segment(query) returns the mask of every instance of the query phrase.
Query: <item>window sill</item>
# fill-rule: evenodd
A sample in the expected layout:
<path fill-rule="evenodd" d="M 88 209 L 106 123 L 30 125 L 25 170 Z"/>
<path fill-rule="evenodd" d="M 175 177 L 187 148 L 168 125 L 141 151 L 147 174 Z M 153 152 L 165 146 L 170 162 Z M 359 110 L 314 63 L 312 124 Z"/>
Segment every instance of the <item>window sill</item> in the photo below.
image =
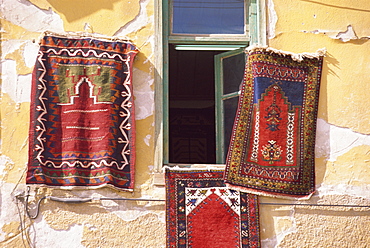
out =
<path fill-rule="evenodd" d="M 178 164 L 173 163 L 165 165 L 166 167 L 184 169 L 194 169 L 217 170 L 221 170 L 225 169 L 225 164 Z M 157 187 L 163 187 L 165 186 L 165 182 L 164 169 L 162 172 L 154 173 L 153 180 L 153 185 Z"/>

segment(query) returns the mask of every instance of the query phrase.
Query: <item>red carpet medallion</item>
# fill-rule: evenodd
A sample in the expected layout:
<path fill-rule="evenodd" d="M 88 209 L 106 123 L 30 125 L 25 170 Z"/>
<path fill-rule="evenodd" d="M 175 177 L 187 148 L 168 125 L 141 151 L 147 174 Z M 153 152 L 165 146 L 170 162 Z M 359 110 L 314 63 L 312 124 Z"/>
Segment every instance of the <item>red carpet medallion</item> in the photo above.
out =
<path fill-rule="evenodd" d="M 181 170 L 168 170 L 166 172 L 166 203 L 167 247 L 186 248 L 184 247 L 200 248 L 213 247 L 211 248 L 238 247 L 260 247 L 259 234 L 259 221 L 257 196 L 236 191 L 226 188 L 223 182 L 223 171 Z"/>
<path fill-rule="evenodd" d="M 256 48 L 249 51 L 246 67 L 245 78 L 240 98 L 228 155 L 225 176 L 225 183 L 230 187 L 241 191 L 263 195 L 287 198 L 309 198 L 315 190 L 314 156 L 316 121 L 323 52 L 312 54 L 297 55 L 284 53 L 271 49 Z"/>

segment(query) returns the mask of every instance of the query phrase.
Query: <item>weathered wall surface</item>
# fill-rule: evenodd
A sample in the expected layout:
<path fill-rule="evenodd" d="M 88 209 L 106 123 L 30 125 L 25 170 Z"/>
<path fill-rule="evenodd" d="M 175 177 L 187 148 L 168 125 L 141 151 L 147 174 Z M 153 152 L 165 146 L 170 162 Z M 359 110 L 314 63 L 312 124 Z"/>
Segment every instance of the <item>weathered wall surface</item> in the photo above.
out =
<path fill-rule="evenodd" d="M 49 30 L 54 32 L 77 31 L 93 32 L 105 35 L 126 36 L 138 46 L 140 51 L 135 60 L 133 81 L 136 110 L 137 132 L 137 156 L 135 193 L 121 192 L 107 188 L 87 191 L 66 191 L 41 188 L 32 188 L 30 192 L 33 201 L 45 195 L 68 197 L 74 196 L 85 197 L 91 196 L 149 198 L 164 199 L 164 188 L 153 186 L 155 149 L 154 116 L 154 79 L 157 72 L 155 66 L 154 0 L 101 0 L 92 2 L 87 0 L 1 0 L 1 7 L 1 143 L 0 166 L 0 247 L 27 247 L 28 242 L 37 247 L 165 247 L 165 208 L 163 202 L 115 201 L 98 201 L 86 204 L 68 204 L 49 201 L 44 201 L 38 218 L 32 222 L 23 216 L 23 204 L 14 197 L 26 191 L 24 180 L 27 157 L 31 74 L 38 48 L 37 43 L 43 31 Z M 268 8 L 268 43 L 274 48 L 291 52 L 313 52 L 325 46 L 327 53 L 324 62 L 320 99 L 316 152 L 316 178 L 317 192 L 310 200 L 302 203 L 370 205 L 370 92 L 367 88 L 370 76 L 370 1 L 364 0 L 351 2 L 340 0 L 317 1 L 311 0 L 266 0 Z M 262 247 L 370 247 L 370 208 L 272 206 L 260 205 Z M 290 202 L 261 196 L 260 202 Z"/>
<path fill-rule="evenodd" d="M 136 110 L 137 138 L 136 187 L 134 193 L 121 192 L 107 188 L 87 191 L 66 191 L 32 187 L 30 200 L 34 201 L 45 195 L 52 195 L 64 197 L 97 197 L 164 198 L 164 189 L 152 188 L 152 171 L 154 167 L 154 77 L 155 69 L 153 64 L 154 52 L 154 0 L 133 1 L 125 0 L 74 1 L 68 0 L 2 0 L 1 5 L 1 74 L 2 82 L 1 105 L 1 129 L 0 184 L 0 247 L 28 247 L 27 242 L 33 247 L 155 247 L 163 247 L 165 243 L 165 225 L 164 202 L 157 203 L 133 201 L 98 201 L 86 204 L 66 204 L 46 200 L 42 202 L 39 217 L 32 222 L 23 216 L 23 205 L 20 201 L 16 202 L 15 197 L 25 191 L 25 174 L 28 146 L 28 131 L 30 98 L 31 74 L 38 50 L 38 43 L 43 31 L 47 30 L 58 33 L 70 31 L 96 33 L 108 36 L 128 37 L 139 47 L 140 52 L 135 59 L 133 81 Z M 22 235 L 21 228 L 28 230 Z M 35 214 L 35 209 L 31 209 L 31 214 Z"/>
<path fill-rule="evenodd" d="M 320 94 L 316 146 L 316 182 L 317 192 L 310 200 L 301 203 L 328 204 L 370 205 L 370 100 L 370 92 L 366 89 L 370 82 L 370 29 L 370 2 L 365 0 L 350 2 L 342 0 L 317 1 L 313 0 L 267 0 L 268 10 L 268 39 L 269 45 L 277 49 L 292 52 L 314 52 L 318 49 L 325 47 L 328 51 L 324 61 Z M 262 238 L 264 247 L 370 247 L 369 226 L 370 228 L 370 208 L 312 207 L 261 206 Z M 276 201 L 266 198 L 261 198 L 261 202 Z"/>

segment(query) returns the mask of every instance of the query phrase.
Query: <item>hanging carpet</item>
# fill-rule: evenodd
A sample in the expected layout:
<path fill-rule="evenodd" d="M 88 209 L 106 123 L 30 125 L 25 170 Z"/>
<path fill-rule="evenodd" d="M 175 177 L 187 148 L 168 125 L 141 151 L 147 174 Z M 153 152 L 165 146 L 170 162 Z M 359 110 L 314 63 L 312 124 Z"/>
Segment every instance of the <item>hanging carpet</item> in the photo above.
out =
<path fill-rule="evenodd" d="M 167 236 L 167 247 L 176 248 L 187 248 L 185 247 L 199 248 L 210 247 L 214 248 L 235 247 L 241 247 L 245 248 L 260 247 L 259 234 L 259 214 L 257 196 L 250 194 L 240 192 L 227 188 L 223 182 L 223 171 L 213 170 L 208 171 L 200 170 L 174 170 L 166 169 L 166 214 Z"/>
<path fill-rule="evenodd" d="M 98 188 L 106 185 L 125 190 L 132 190 L 134 182 L 135 146 L 135 134 L 134 111 L 131 80 L 133 60 L 138 51 L 134 45 L 126 40 L 73 36 L 65 36 L 46 33 L 42 39 L 33 74 L 30 119 L 29 144 L 29 159 L 26 183 L 45 185 L 69 189 L 74 188 Z"/>
<path fill-rule="evenodd" d="M 316 54 L 291 54 L 282 52 L 269 48 L 257 48 L 249 49 L 245 72 L 245 77 L 240 97 L 227 158 L 224 178 L 226 184 L 231 188 L 250 193 L 284 198 L 307 199 L 313 194 L 315 187 L 314 154 L 316 123 L 321 72 L 324 51 L 319 50 Z"/>

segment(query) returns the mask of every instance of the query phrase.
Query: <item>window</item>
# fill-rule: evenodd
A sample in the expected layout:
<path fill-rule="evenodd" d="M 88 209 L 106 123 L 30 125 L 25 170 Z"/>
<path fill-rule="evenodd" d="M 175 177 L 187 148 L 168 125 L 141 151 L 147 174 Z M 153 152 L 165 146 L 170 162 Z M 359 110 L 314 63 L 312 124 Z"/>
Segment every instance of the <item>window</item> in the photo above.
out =
<path fill-rule="evenodd" d="M 245 4 L 244 0 L 172 0 L 172 22 L 171 29 L 173 34 L 201 34 L 199 35 L 208 34 L 245 34 L 246 21 L 245 14 Z"/>
<path fill-rule="evenodd" d="M 238 101 L 238 92 L 244 75 L 245 55 L 243 50 L 258 36 L 253 34 L 256 29 L 258 4 L 253 0 L 162 0 L 163 34 L 163 91 L 161 95 L 163 99 L 163 164 L 224 164 Z"/>

